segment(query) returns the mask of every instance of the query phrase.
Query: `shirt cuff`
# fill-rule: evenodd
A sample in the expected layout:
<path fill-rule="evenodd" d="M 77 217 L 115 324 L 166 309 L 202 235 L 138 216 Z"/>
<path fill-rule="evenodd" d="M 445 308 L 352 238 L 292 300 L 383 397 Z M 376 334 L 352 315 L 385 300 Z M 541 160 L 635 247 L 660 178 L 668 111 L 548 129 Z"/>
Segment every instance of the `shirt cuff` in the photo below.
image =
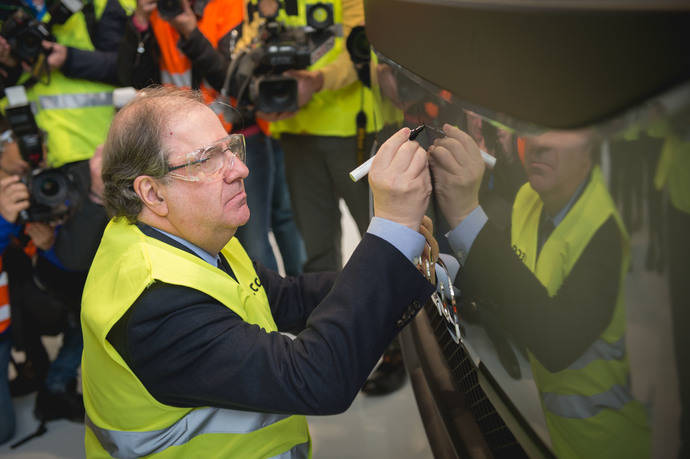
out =
<path fill-rule="evenodd" d="M 387 219 L 379 217 L 373 217 L 367 230 L 368 233 L 379 237 L 385 240 L 391 244 L 405 256 L 410 262 L 414 263 L 413 260 L 421 255 L 425 244 L 425 238 L 418 232 L 414 231 L 407 227 Z"/>
<path fill-rule="evenodd" d="M 452 249 L 461 265 L 463 265 L 468 255 L 474 241 L 488 219 L 481 206 L 478 206 L 459 224 L 445 235 L 447 238 Z"/>

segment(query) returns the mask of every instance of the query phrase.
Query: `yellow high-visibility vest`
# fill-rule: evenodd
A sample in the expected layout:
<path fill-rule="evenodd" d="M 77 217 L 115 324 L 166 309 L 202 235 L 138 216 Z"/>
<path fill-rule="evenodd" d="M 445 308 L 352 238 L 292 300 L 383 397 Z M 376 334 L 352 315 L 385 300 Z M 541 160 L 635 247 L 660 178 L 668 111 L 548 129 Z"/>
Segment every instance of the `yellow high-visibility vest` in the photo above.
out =
<path fill-rule="evenodd" d="M 107 336 L 111 329 L 147 287 L 157 280 L 171 284 L 190 287 L 210 295 L 236 313 L 246 322 L 257 325 L 269 332 L 277 330 L 264 289 L 255 285 L 257 277 L 250 259 L 238 241 L 233 238 L 221 251 L 229 262 L 237 280 L 192 254 L 145 235 L 134 225 L 120 219 L 109 222 L 90 270 L 84 290 L 81 317 L 84 345 L 82 364 L 82 380 L 86 419 L 86 457 L 136 457 L 154 455 L 158 457 L 219 457 L 264 458 L 279 456 L 289 458 L 306 458 L 311 456 L 311 444 L 305 416 L 240 411 L 213 407 L 181 408 L 162 404 L 155 400 L 108 341 Z"/>
<path fill-rule="evenodd" d="M 523 261 L 545 287 L 551 297 L 555 295 L 596 232 L 611 217 L 615 218 L 621 237 L 623 258 L 621 264 L 619 293 L 611 322 L 597 340 L 574 362 L 566 369 L 554 373 L 546 369 L 530 351 L 529 358 L 536 385 L 540 393 L 543 408 L 554 451 L 559 458 L 617 458 L 650 457 L 650 433 L 644 407 L 631 396 L 629 385 L 629 366 L 625 345 L 625 316 L 623 285 L 629 264 L 629 245 L 628 236 L 607 190 L 600 170 L 596 166 L 581 196 L 549 237 L 537 257 L 537 236 L 543 201 L 528 182 L 517 193 L 512 212 L 511 242 L 514 248 L 524 254 Z"/>

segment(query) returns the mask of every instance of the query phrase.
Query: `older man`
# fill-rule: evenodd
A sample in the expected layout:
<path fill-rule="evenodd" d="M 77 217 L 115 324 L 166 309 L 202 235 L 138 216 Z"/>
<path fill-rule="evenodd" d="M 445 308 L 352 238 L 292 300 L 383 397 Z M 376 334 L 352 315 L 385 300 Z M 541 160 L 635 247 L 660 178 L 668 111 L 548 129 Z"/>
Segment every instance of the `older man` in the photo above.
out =
<path fill-rule="evenodd" d="M 482 318 L 501 323 L 516 341 L 527 349 L 535 382 L 539 391 L 553 447 L 558 457 L 649 457 L 650 438 L 644 407 L 632 397 L 629 385 L 629 367 L 625 346 L 625 311 L 621 285 L 628 269 L 629 255 L 628 237 L 605 185 L 601 171 L 593 163 L 594 135 L 590 132 L 549 132 L 526 139 L 525 167 L 529 182 L 520 189 L 513 204 L 509 237 L 485 215 L 478 203 L 477 195 L 484 168 L 477 146 L 470 136 L 451 126 L 445 126 L 446 138 L 437 141 L 430 151 L 437 195 L 443 213 L 454 228 L 449 234 L 449 241 L 464 267 L 459 281 L 465 304 L 478 306 Z"/>
<path fill-rule="evenodd" d="M 148 89 L 115 117 L 105 148 L 103 170 L 106 206 L 114 217 L 107 228 L 89 274 L 83 300 L 82 319 L 85 341 L 83 384 L 87 414 L 86 447 L 88 457 L 134 457 L 157 454 L 180 457 L 309 457 L 311 449 L 305 414 L 333 414 L 346 410 L 387 344 L 416 313 L 433 289 L 410 261 L 422 251 L 425 239 L 417 232 L 431 191 L 426 154 L 416 143 L 407 141 L 409 130 L 401 130 L 383 145 L 369 175 L 375 198 L 375 216 L 368 231 L 340 275 L 324 273 L 285 279 L 250 260 L 233 234 L 250 217 L 242 180 L 247 177 L 242 137 L 228 136 L 214 113 L 187 92 Z M 296 333 L 294 340 L 276 331 Z"/>

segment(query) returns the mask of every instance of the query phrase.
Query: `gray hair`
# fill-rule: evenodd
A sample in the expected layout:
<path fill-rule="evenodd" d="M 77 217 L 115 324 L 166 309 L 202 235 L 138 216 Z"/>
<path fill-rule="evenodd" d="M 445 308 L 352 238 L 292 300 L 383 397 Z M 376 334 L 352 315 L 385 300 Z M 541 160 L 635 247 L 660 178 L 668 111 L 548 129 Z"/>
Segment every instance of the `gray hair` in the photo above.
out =
<path fill-rule="evenodd" d="M 203 105 L 201 94 L 197 91 L 165 87 L 147 87 L 119 111 L 112 122 L 103 151 L 102 175 L 104 186 L 104 204 L 111 217 L 125 217 L 130 223 L 134 223 L 142 209 L 142 201 L 134 190 L 133 183 L 137 177 L 145 175 L 164 180 L 168 170 L 167 156 L 163 143 L 163 129 L 175 113 L 181 113 L 192 106 Z"/>

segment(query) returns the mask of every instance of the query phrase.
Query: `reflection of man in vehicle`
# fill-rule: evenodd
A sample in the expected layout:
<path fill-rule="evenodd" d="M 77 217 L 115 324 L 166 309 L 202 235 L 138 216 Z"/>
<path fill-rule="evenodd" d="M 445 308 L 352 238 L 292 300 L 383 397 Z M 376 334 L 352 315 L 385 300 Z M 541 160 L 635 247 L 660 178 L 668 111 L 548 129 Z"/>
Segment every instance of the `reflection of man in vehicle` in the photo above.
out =
<path fill-rule="evenodd" d="M 643 457 L 649 455 L 650 439 L 644 408 L 630 395 L 629 368 L 625 346 L 625 315 L 622 287 L 629 260 L 628 237 L 606 188 L 602 174 L 592 159 L 595 143 L 591 132 L 549 132 L 526 140 L 526 170 L 529 182 L 520 189 L 513 205 L 509 245 L 505 234 L 487 216 L 478 204 L 477 193 L 484 169 L 477 146 L 470 136 L 450 126 L 444 126 L 448 137 L 437 141 L 430 149 L 436 192 L 442 211 L 454 229 L 449 234 L 449 241 L 464 267 L 460 280 L 465 305 L 474 302 L 481 314 L 497 318 L 520 346 L 526 347 L 541 400 L 554 450 L 559 457 Z"/>

